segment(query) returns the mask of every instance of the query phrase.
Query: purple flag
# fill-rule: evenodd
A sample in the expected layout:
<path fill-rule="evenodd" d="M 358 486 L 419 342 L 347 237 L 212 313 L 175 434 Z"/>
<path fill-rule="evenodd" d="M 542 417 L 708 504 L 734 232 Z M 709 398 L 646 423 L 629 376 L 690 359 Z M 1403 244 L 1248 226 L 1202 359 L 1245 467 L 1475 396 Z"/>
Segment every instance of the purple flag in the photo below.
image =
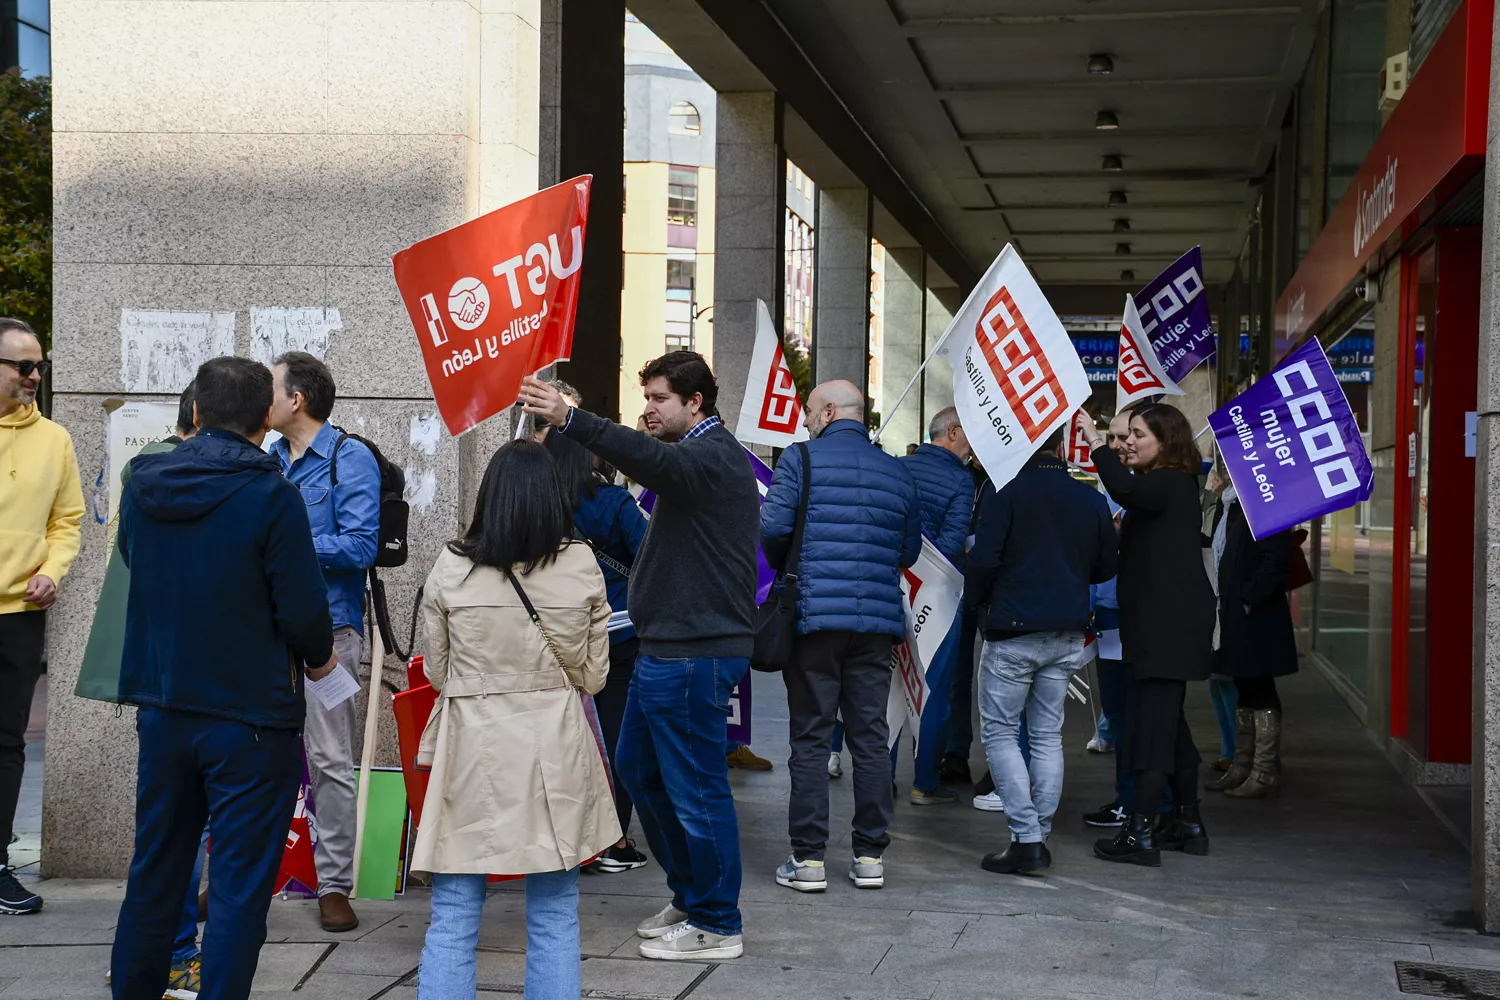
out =
<path fill-rule="evenodd" d="M 731 743 L 749 744 L 751 737 L 751 679 L 749 672 L 731 693 L 730 703 L 731 713 L 727 725 L 727 740 Z M 757 605 L 765 603 L 775 579 L 775 572 L 769 565 L 762 551 L 757 548 L 757 563 L 758 567 L 756 601 Z M 757 480 L 760 500 L 763 504 L 773 476 L 773 470 L 746 448 L 745 452 Z M 656 495 L 651 490 L 645 490 L 639 495 L 638 502 L 642 509 L 649 515 L 655 507 Z"/>
<path fill-rule="evenodd" d="M 1285 358 L 1274 370 L 1210 417 L 1210 424 L 1254 537 L 1261 539 L 1318 516 L 1352 506 L 1356 502 L 1369 499 L 1373 486 L 1373 472 L 1356 419 L 1320 343 L 1314 338 Z"/>
<path fill-rule="evenodd" d="M 1216 342 L 1204 290 L 1201 248 L 1196 246 L 1172 263 L 1133 298 L 1144 328 L 1159 359 L 1172 381 L 1181 383 L 1191 371 L 1216 353 Z"/>

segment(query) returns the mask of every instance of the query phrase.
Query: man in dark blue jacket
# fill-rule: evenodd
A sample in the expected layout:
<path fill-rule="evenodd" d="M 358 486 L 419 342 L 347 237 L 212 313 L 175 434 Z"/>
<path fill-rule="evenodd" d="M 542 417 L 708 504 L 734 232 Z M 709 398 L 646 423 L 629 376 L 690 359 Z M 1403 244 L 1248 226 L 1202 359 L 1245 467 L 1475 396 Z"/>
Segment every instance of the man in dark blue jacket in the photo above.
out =
<path fill-rule="evenodd" d="M 1066 427 L 1055 433 L 1010 482 L 984 502 L 966 572 L 965 603 L 972 608 L 987 603 L 979 682 L 981 733 L 998 798 L 1003 801 L 1013 841 L 1005 851 L 984 857 L 985 870 L 1008 873 L 1040 871 L 1051 865 L 1045 844 L 1060 797 L 1063 775 L 1061 732 L 1069 679 L 1085 664 L 1085 632 L 1091 623 L 1090 586 L 1115 576 L 1118 550 L 1112 518 L 1102 494 L 1073 479 L 1059 451 Z M 1027 720 L 1031 756 L 1029 769 L 1019 749 L 1019 724 L 1023 714 Z"/>
<path fill-rule="evenodd" d="M 115 1000 L 159 1000 L 166 988 L 177 923 L 205 820 L 211 815 L 213 854 L 210 915 L 202 951 L 204 1000 L 248 997 L 266 930 L 266 917 L 301 778 L 300 728 L 304 718 L 303 675 L 317 680 L 337 666 L 327 596 L 302 499 L 260 445 L 269 427 L 273 377 L 263 364 L 227 356 L 203 364 L 196 375 L 196 436 L 171 452 L 137 457 L 120 506 L 118 548 L 131 574 L 120 679 L 120 701 L 136 705 L 139 742 L 135 849 L 112 955 L 112 983 Z"/>
<path fill-rule="evenodd" d="M 929 423 L 929 442 L 901 461 L 917 483 L 924 535 L 962 572 L 975 502 L 975 485 L 967 464 L 973 453 L 954 406 L 939 411 Z M 951 804 L 959 801 L 956 793 L 940 784 L 940 770 L 947 745 L 951 706 L 952 676 L 959 661 L 963 627 L 958 614 L 927 670 L 928 699 L 923 707 L 917 741 L 911 802 L 918 805 Z"/>
<path fill-rule="evenodd" d="M 887 713 L 892 677 L 891 645 L 906 638 L 900 571 L 915 562 L 921 550 L 921 525 L 916 486 L 901 462 L 871 444 L 862 421 L 865 401 L 852 382 L 834 381 L 816 387 L 808 397 L 806 425 L 812 440 L 784 452 L 762 508 L 760 541 L 768 563 L 779 570 L 787 565 L 804 478 L 809 479 L 809 498 L 798 572 L 800 594 L 792 659 L 784 671 L 790 718 L 790 769 L 789 832 L 793 853 L 776 872 L 777 883 L 803 892 L 826 890 L 825 850 L 829 832 L 827 760 L 836 715 L 841 712 L 854 769 L 853 861 L 848 875 L 860 889 L 883 886 L 883 855 L 893 811 Z"/>

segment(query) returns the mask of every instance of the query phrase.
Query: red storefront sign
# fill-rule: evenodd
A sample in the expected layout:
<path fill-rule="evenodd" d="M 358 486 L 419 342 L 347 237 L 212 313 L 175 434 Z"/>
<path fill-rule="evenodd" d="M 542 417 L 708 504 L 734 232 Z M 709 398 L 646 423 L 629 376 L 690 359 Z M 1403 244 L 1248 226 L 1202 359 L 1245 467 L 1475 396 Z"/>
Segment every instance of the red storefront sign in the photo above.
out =
<path fill-rule="evenodd" d="M 1494 0 L 1466 0 L 1429 54 L 1307 256 L 1276 302 L 1274 355 L 1278 360 L 1306 336 L 1360 275 L 1365 264 L 1398 234 L 1402 240 L 1422 223 L 1418 210 L 1441 204 L 1483 165 L 1487 128 L 1490 58 Z"/>

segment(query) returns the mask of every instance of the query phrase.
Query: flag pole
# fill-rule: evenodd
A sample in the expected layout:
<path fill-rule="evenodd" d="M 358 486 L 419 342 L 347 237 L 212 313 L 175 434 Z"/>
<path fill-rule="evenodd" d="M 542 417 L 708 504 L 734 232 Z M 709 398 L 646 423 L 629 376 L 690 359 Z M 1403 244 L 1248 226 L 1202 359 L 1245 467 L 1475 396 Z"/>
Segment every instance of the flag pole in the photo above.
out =
<path fill-rule="evenodd" d="M 356 809 L 356 825 L 353 866 L 353 884 L 350 898 L 357 898 L 363 847 L 374 758 L 378 737 L 379 705 L 381 692 L 384 654 L 383 639 L 379 626 L 376 622 L 371 630 L 371 678 L 368 698 Z M 372 594 L 372 620 L 374 594 Z"/>
<path fill-rule="evenodd" d="M 942 348 L 947 336 L 946 330 L 943 336 L 937 343 L 916 371 L 899 397 L 888 413 L 882 415 L 881 426 L 871 436 L 872 443 L 879 444 L 884 430 L 889 423 L 889 419 L 903 403 L 927 366 Z"/>

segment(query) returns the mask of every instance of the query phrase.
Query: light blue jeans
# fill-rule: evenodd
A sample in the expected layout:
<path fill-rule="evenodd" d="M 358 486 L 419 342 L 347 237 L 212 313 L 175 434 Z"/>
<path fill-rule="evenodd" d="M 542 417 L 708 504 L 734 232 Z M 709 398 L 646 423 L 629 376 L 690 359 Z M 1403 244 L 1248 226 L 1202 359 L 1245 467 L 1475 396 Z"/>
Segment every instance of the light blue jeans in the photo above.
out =
<path fill-rule="evenodd" d="M 1013 839 L 1021 843 L 1037 843 L 1046 841 L 1061 796 L 1064 768 L 1061 736 L 1069 678 L 1087 662 L 1082 631 L 1048 631 L 1000 641 L 985 641 L 981 657 L 979 702 L 982 738 L 994 784 L 1004 803 Z M 1031 751 L 1029 768 L 1021 753 L 1018 730 L 1024 713 Z"/>
<path fill-rule="evenodd" d="M 581 993 L 578 868 L 525 876 L 527 934 L 525 1000 L 577 1000 Z M 486 876 L 481 874 L 433 874 L 432 917 L 421 958 L 417 1000 L 475 1000 L 477 988 L 477 949 L 483 905 L 486 897 Z"/>

